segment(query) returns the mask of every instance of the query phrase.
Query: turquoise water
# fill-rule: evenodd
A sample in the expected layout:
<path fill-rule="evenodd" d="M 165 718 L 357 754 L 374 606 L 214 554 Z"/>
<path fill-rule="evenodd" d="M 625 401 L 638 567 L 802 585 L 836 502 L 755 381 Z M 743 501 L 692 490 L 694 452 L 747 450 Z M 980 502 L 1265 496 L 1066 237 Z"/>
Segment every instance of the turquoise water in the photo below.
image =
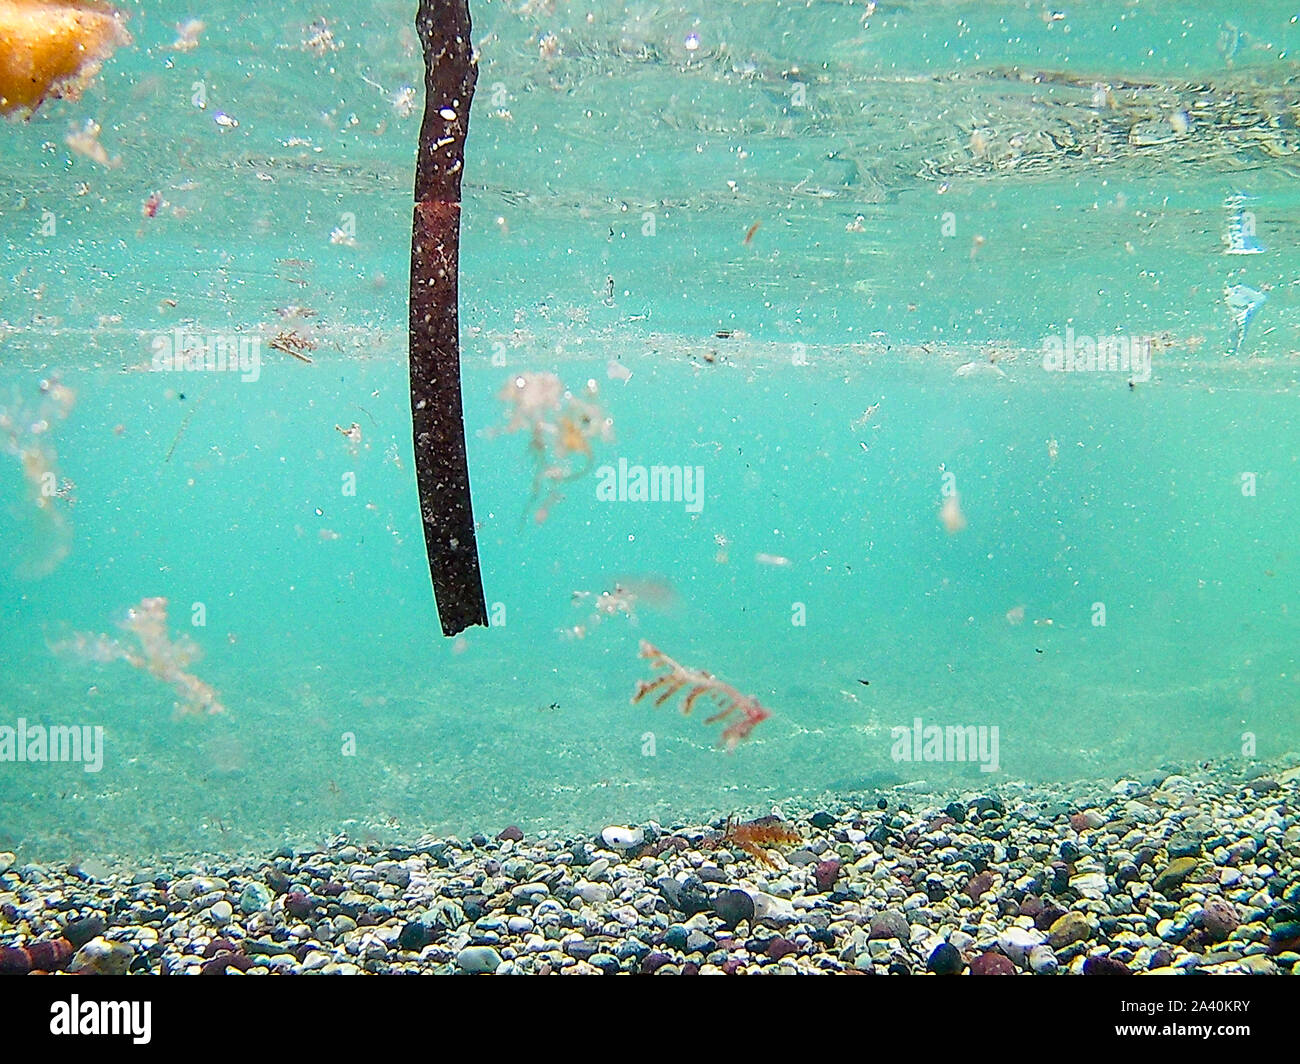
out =
<path fill-rule="evenodd" d="M 347 832 L 358 839 L 714 817 L 830 789 L 1121 775 L 1176 761 L 1275 756 L 1296 748 L 1297 321 L 1297 25 L 1285 5 L 1078 5 L 1056 21 L 1038 5 L 960 2 L 670 5 L 475 4 L 481 65 L 467 159 L 461 279 L 465 414 L 485 589 L 495 627 L 442 638 L 429 586 L 412 469 L 405 334 L 411 186 L 422 71 L 410 4 L 317 4 L 308 15 L 217 4 L 192 50 L 171 49 L 189 8 L 126 4 L 133 36 L 84 95 L 1 127 L 0 405 L 19 426 L 1 460 L 0 721 L 103 726 L 104 767 L 0 762 L 0 846 L 45 858 L 245 850 Z M 539 524 L 526 435 L 506 433 L 501 387 L 523 372 L 555 372 L 574 392 L 594 378 L 616 438 L 595 444 L 594 463 L 703 468 L 703 504 L 601 501 L 594 472 L 570 483 Z M 96 662 L 53 649 L 76 632 L 117 634 L 128 609 L 152 595 L 169 599 L 171 636 L 190 635 L 204 656 L 187 668 L 218 691 L 225 714 L 177 718 L 169 685 L 122 661 Z M 715 748 L 719 727 L 629 698 L 650 672 L 640 639 L 757 697 L 773 714 L 732 754 Z M 257 336 L 264 345 L 256 382 L 231 374 L 150 372 L 154 341 L 179 327 L 200 336 Z M 923 723 L 999 728 L 999 767 L 894 760 L 891 728 Z M 1154 338 L 1151 374 L 1045 371 L 1042 343 L 1074 334 Z M 628 619 L 572 600 L 632 580 L 658 588 Z M 46 459 L 65 493 L 37 510 L 22 455 Z M 69 150 L 64 137 L 91 118 L 112 167 Z M 1224 291 L 1237 284 L 1266 297 L 1243 334 Z M 268 344 L 291 328 L 313 345 L 306 363 Z M 60 421 L 39 383 L 56 378 L 76 396 Z M 954 488 L 966 526 L 949 533 L 940 510 Z M 1264 251 L 1226 255 L 1244 224 Z"/>

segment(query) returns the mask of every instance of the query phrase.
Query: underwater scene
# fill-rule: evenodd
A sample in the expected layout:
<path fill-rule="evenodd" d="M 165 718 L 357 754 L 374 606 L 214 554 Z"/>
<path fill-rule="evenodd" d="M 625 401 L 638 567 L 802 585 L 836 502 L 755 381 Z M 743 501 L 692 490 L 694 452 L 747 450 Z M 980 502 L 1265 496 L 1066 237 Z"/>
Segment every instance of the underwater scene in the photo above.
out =
<path fill-rule="evenodd" d="M 1300 16 L 1287 4 L 990 0 L 627 0 L 326 0 L 310 3 L 0 0 L 0 973 L 1300 974 L 1300 431 Z"/>

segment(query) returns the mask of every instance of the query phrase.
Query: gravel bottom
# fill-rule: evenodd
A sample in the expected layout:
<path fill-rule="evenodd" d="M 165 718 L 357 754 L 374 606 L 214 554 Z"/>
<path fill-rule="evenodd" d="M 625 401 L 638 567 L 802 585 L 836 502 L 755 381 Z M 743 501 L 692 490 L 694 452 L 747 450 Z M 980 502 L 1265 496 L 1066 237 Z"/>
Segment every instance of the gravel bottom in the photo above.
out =
<path fill-rule="evenodd" d="M 901 788 L 851 799 L 826 797 L 820 807 L 774 812 L 797 838 L 754 855 L 724 836 L 724 825 L 609 825 L 592 838 L 529 837 L 509 826 L 494 838 L 423 838 L 411 846 L 364 849 L 341 837 L 321 852 L 281 852 L 260 861 L 207 857 L 132 872 L 16 864 L 13 854 L 0 854 L 0 972 L 68 970 L 91 973 L 246 974 L 298 973 L 699 974 L 727 973 L 988 974 L 1300 974 L 1300 756 L 1269 767 L 1216 764 L 1141 779 L 1049 785 L 1005 783 L 981 792 L 920 793 Z"/>

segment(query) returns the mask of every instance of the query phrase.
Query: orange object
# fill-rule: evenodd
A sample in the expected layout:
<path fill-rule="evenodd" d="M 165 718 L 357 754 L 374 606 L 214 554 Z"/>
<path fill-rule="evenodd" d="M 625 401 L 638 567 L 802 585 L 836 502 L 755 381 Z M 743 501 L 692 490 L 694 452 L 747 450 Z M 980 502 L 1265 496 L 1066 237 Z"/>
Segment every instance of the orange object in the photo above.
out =
<path fill-rule="evenodd" d="M 701 698 L 711 701 L 721 708 L 705 720 L 708 725 L 731 717 L 731 721 L 723 731 L 720 744 L 731 750 L 750 735 L 757 725 L 772 715 L 753 698 L 744 694 L 705 671 L 685 667 L 643 639 L 640 643 L 640 656 L 652 661 L 652 669 L 662 670 L 663 674 L 652 680 L 638 682 L 632 701 L 636 703 L 649 694 L 658 692 L 653 704 L 659 707 L 681 690 L 687 691 L 682 706 L 682 713 L 687 716 Z"/>
<path fill-rule="evenodd" d="M 775 816 L 766 816 L 736 824 L 729 817 L 723 833 L 704 844 L 704 848 L 713 849 L 719 846 L 729 846 L 743 851 L 762 863 L 775 868 L 777 863 L 771 859 L 768 850 L 801 843 L 803 839 L 798 831 Z"/>
<path fill-rule="evenodd" d="M 747 231 L 743 242 L 745 245 L 749 245 L 759 228 L 761 223 L 756 221 L 750 227 Z"/>
<path fill-rule="evenodd" d="M 130 42 L 121 13 L 95 0 L 0 0 L 0 114 L 9 115 L 21 110 L 34 111 L 50 96 L 76 98 L 83 87 L 97 74 L 103 61 L 119 46 Z"/>

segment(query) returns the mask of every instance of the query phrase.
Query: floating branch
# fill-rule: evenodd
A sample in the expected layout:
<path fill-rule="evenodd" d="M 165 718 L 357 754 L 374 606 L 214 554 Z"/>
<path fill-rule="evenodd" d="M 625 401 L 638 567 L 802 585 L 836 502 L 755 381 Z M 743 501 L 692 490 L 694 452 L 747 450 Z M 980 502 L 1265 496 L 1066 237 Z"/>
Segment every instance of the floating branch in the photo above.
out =
<path fill-rule="evenodd" d="M 703 698 L 721 707 L 719 711 L 705 720 L 709 724 L 735 717 L 722 733 L 720 744 L 730 750 L 750 735 L 756 726 L 771 715 L 770 711 L 760 705 L 756 699 L 743 694 L 706 671 L 686 668 L 643 639 L 640 644 L 640 656 L 651 660 L 653 669 L 664 671 L 657 679 L 638 682 L 632 703 L 638 702 L 647 695 L 658 692 L 653 705 L 660 706 L 683 689 L 687 692 L 682 705 L 682 714 L 690 714 L 699 700 Z"/>
<path fill-rule="evenodd" d="M 488 624 L 477 549 L 471 500 L 462 406 L 459 356 L 458 273 L 462 170 L 471 101 L 477 77 L 467 0 L 421 0 L 415 23 L 425 58 L 425 105 L 417 156 L 412 233 L 409 309 L 409 368 L 415 461 L 427 555 L 442 631 L 450 637 L 470 626 Z"/>

